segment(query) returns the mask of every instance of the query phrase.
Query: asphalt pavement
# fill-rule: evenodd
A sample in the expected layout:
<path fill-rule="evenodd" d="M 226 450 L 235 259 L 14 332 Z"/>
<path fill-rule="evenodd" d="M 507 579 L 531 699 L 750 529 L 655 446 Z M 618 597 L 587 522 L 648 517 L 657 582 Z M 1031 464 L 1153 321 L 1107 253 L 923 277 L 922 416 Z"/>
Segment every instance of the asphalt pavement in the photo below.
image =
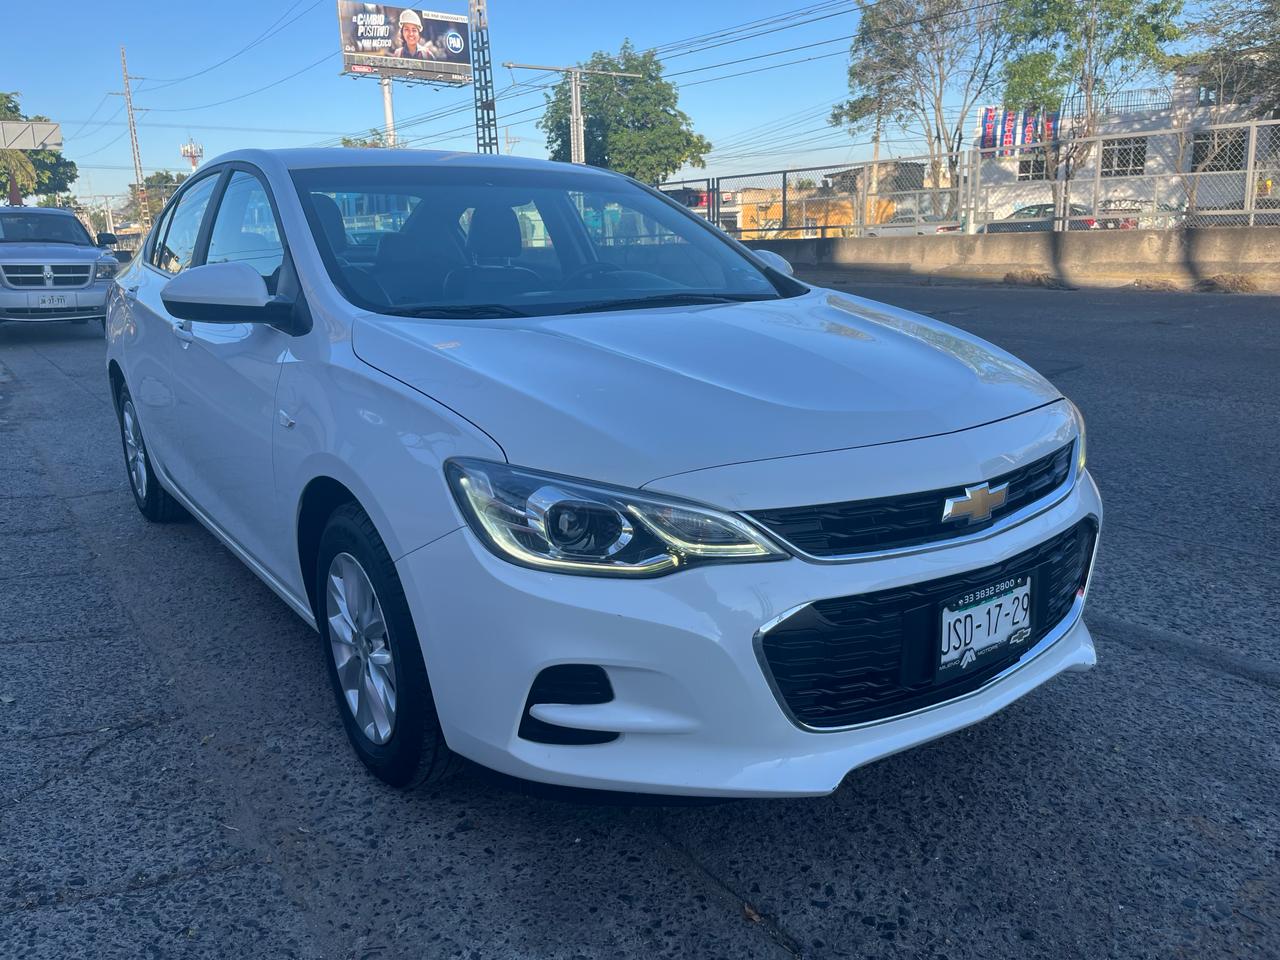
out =
<path fill-rule="evenodd" d="M 1089 459 L 1108 510 L 1087 618 L 1100 648 L 1096 671 L 1059 678 L 983 724 L 853 773 L 832 797 L 677 806 L 545 793 L 468 768 L 448 782 L 409 795 L 386 789 L 364 773 L 348 747 L 328 689 L 318 638 L 198 524 L 146 525 L 129 497 L 103 363 L 103 342 L 91 326 L 0 326 L 0 958 L 652 958 L 1051 958 L 1195 960 L 1280 957 L 1280 498 L 1280 298 L 861 283 L 857 292 L 928 313 L 989 338 L 1033 363 L 1083 408 L 1089 425 Z"/>

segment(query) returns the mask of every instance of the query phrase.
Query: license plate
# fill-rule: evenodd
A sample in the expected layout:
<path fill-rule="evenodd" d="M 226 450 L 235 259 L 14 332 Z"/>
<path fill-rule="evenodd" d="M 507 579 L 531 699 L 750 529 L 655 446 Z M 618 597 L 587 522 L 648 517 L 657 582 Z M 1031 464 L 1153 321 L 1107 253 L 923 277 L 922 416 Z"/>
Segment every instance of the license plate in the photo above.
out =
<path fill-rule="evenodd" d="M 1029 641 L 1032 634 L 1030 576 L 1024 576 L 1006 579 L 971 591 L 944 605 L 942 612 L 940 653 L 937 676 L 938 682 L 945 682 L 979 670 L 986 664 L 1001 658 Z"/>
<path fill-rule="evenodd" d="M 68 299 L 66 295 L 40 295 L 38 299 L 38 307 L 62 307 L 67 305 Z"/>

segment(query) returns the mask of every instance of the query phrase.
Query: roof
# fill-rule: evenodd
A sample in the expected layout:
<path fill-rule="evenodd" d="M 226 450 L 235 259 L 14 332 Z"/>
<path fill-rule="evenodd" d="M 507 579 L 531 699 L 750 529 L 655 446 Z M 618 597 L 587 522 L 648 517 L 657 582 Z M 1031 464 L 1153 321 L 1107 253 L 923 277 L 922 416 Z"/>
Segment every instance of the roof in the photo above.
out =
<path fill-rule="evenodd" d="M 464 152 L 408 149 L 360 148 L 283 148 L 279 149 L 248 149 L 229 152 L 209 160 L 209 164 L 237 160 L 263 165 L 282 165 L 289 169 L 302 169 L 332 167 L 445 164 L 454 167 L 484 169 L 549 170 L 564 171 L 567 165 L 560 162 L 522 157 Z M 579 165 L 572 169 L 607 176 L 616 176 L 602 169 Z"/>

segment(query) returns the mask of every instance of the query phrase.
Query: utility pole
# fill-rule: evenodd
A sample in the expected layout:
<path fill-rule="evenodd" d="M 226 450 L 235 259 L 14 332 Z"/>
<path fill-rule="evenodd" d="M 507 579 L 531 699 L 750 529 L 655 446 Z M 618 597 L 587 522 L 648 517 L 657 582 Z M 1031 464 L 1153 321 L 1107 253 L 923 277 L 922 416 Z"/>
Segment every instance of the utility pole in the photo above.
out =
<path fill-rule="evenodd" d="M 513 152 L 513 148 L 515 144 L 521 142 L 521 138 L 517 137 L 512 137 L 510 133 L 510 127 L 508 126 L 503 128 L 503 142 L 505 149 L 505 153 L 509 155 Z"/>
<path fill-rule="evenodd" d="M 581 78 L 583 74 L 629 78 L 639 78 L 643 75 L 636 73 L 589 69 L 576 66 L 547 66 L 504 62 L 503 66 L 509 69 L 526 69 L 564 73 L 569 75 L 571 99 L 570 146 L 571 162 L 585 165 L 585 123 L 581 102 Z"/>
<path fill-rule="evenodd" d="M 125 46 L 120 47 L 124 88 L 123 92 L 126 108 L 128 128 L 131 144 L 136 184 L 139 215 L 144 228 L 149 227 L 151 220 L 140 156 L 140 152 L 137 134 L 135 114 L 131 94 L 131 82 L 127 69 Z"/>
<path fill-rule="evenodd" d="M 392 78 L 384 75 L 380 80 L 384 113 L 385 142 L 387 147 L 396 147 L 396 138 L 392 93 Z"/>
<path fill-rule="evenodd" d="M 486 154 L 495 154 L 499 152 L 494 85 L 486 4 L 485 0 L 469 0 L 469 22 L 472 48 L 471 52 L 477 153 Z"/>

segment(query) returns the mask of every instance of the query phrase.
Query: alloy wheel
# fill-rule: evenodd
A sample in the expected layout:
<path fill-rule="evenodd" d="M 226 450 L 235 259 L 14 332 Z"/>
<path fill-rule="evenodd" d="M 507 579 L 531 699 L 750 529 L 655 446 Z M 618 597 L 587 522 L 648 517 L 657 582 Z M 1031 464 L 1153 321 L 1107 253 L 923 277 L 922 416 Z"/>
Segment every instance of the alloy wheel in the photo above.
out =
<path fill-rule="evenodd" d="M 145 449 L 135 410 L 131 399 L 126 399 L 122 407 L 122 428 L 125 450 L 126 465 L 134 492 L 141 499 L 145 499 L 148 476 Z"/>
<path fill-rule="evenodd" d="M 396 716 L 396 695 L 395 666 L 381 606 L 373 586 L 362 566 L 350 553 L 336 554 L 330 564 L 326 582 L 326 615 L 329 626 L 330 647 L 345 702 L 358 727 L 370 742 L 381 745 L 389 740 L 394 729 Z"/>

